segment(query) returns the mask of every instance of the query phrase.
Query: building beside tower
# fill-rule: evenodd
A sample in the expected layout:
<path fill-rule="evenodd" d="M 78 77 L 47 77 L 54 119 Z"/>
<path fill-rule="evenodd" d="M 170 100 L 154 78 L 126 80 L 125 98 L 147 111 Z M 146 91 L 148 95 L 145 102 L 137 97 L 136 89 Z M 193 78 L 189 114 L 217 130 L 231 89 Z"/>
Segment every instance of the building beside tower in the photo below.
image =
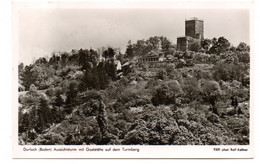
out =
<path fill-rule="evenodd" d="M 185 22 L 185 37 L 178 37 L 177 40 L 177 49 L 181 51 L 191 50 L 195 47 L 194 46 L 199 44 L 199 46 L 202 39 L 203 41 L 204 37 L 204 21 L 196 18 L 191 18 L 193 19 L 187 20 Z"/>

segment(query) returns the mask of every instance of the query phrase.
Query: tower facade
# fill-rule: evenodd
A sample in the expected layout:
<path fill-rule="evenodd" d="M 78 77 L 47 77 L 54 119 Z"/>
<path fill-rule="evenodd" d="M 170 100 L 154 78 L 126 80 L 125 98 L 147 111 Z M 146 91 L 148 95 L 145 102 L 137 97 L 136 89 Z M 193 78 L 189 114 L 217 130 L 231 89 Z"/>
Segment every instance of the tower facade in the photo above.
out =
<path fill-rule="evenodd" d="M 196 18 L 192 18 L 191 20 L 186 20 L 185 23 L 185 36 L 187 36 L 197 39 L 204 39 L 204 24 L 203 20 L 200 20 Z"/>

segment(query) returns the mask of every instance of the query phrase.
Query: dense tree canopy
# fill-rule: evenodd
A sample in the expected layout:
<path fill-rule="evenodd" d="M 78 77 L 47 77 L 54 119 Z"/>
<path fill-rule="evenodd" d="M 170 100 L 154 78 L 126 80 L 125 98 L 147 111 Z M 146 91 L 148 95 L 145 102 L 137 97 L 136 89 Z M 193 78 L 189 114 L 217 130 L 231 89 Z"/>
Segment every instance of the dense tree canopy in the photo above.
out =
<path fill-rule="evenodd" d="M 20 144 L 51 145 L 113 144 L 120 145 L 124 144 L 129 145 L 133 144 L 158 145 L 226 145 L 249 144 L 249 105 L 248 101 L 250 97 L 250 47 L 244 43 L 240 43 L 237 47 L 232 46 L 226 38 L 222 37 L 210 39 L 205 39 L 200 42 L 194 41 L 190 51 L 177 51 L 175 46 L 165 37 L 154 36 L 147 39 L 138 40 L 134 43 L 128 42 L 125 53 L 121 53 L 118 49 L 110 47 L 102 47 L 97 50 L 89 49 L 72 50 L 71 52 L 54 52 L 50 58 L 41 57 L 29 65 L 19 64 L 18 68 L 19 80 L 19 136 Z M 138 58 L 150 55 L 164 57 L 165 61 L 138 62 Z M 231 104 L 230 97 L 235 97 L 238 103 L 236 110 Z M 118 69 L 119 63 L 122 69 Z"/>
<path fill-rule="evenodd" d="M 212 42 L 213 45 L 212 46 L 209 50 L 210 53 L 213 54 L 219 54 L 228 50 L 230 46 L 230 45 L 229 41 L 225 38 L 223 37 L 219 37 L 216 42 L 216 39 L 213 39 Z"/>

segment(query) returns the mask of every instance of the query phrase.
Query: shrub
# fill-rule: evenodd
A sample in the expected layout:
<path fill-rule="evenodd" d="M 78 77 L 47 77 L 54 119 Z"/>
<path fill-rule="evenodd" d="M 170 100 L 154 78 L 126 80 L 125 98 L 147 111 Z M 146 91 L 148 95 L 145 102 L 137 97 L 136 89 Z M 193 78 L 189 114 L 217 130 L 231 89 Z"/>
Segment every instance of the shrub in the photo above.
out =
<path fill-rule="evenodd" d="M 240 62 L 247 64 L 249 64 L 250 60 L 250 53 L 248 52 L 237 52 L 239 61 Z"/>
<path fill-rule="evenodd" d="M 188 98 L 190 102 L 195 100 L 198 99 L 199 95 L 199 93 L 198 82 L 196 78 L 186 78 L 184 81 L 183 87 L 182 88 L 186 98 Z"/>
<path fill-rule="evenodd" d="M 176 104 L 176 96 L 179 96 L 182 92 L 181 86 L 177 80 L 173 80 L 168 82 L 162 83 L 158 89 L 156 89 L 156 92 L 154 96 L 153 96 L 151 100 L 153 104 L 154 105 L 156 106 L 162 104 L 168 105 L 171 104 Z"/>
<path fill-rule="evenodd" d="M 63 145 L 64 143 L 64 137 L 63 137 L 59 134 L 51 132 L 48 132 L 48 133 L 40 135 L 39 136 L 39 137 L 35 139 L 34 143 L 37 145 Z"/>
<path fill-rule="evenodd" d="M 167 74 L 166 70 L 162 69 L 160 69 L 156 76 L 158 79 L 165 80 L 167 78 Z"/>

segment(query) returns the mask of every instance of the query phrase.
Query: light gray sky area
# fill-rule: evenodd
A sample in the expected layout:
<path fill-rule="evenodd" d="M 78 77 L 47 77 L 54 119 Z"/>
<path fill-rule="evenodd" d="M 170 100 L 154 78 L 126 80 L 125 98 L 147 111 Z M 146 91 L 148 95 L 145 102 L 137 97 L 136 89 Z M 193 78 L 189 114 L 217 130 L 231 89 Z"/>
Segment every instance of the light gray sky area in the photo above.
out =
<path fill-rule="evenodd" d="M 147 39 L 152 36 L 166 36 L 172 43 L 176 43 L 177 37 L 185 35 L 185 20 L 194 17 L 204 20 L 204 38 L 210 38 L 224 36 L 236 47 L 241 41 L 250 44 L 250 19 L 249 10 L 245 9 L 26 9 L 19 12 L 19 22 L 18 26 L 19 38 L 19 61 L 28 64 L 42 56 L 50 56 L 53 51 L 67 51 L 69 52 L 73 49 L 87 49 L 91 47 L 94 49 L 101 47 L 111 46 L 115 48 L 120 47 L 122 52 L 124 53 L 128 41 L 131 40 L 133 44 L 136 40 Z"/>

